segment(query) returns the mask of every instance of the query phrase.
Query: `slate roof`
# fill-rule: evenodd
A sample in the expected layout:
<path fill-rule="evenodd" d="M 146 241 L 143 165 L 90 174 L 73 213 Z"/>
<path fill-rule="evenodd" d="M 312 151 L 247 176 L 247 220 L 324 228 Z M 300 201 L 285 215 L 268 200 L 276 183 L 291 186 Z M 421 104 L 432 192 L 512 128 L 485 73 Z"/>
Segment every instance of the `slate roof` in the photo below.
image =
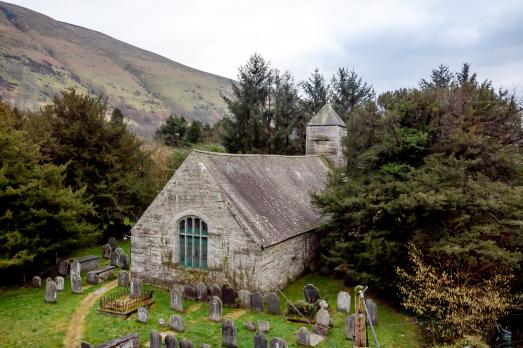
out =
<path fill-rule="evenodd" d="M 193 154 L 199 158 L 223 192 L 236 214 L 240 215 L 242 221 L 256 236 L 260 245 L 265 248 L 276 244 L 311 230 L 319 226 L 321 222 L 321 217 L 317 210 L 311 205 L 310 193 L 319 191 L 324 188 L 330 167 L 322 157 L 318 156 L 239 155 L 233 154 L 223 154 L 194 150 Z"/>
<path fill-rule="evenodd" d="M 307 126 L 326 126 L 335 125 L 337 126 L 346 127 L 345 123 L 333 108 L 329 101 L 318 112 L 307 124 Z"/>

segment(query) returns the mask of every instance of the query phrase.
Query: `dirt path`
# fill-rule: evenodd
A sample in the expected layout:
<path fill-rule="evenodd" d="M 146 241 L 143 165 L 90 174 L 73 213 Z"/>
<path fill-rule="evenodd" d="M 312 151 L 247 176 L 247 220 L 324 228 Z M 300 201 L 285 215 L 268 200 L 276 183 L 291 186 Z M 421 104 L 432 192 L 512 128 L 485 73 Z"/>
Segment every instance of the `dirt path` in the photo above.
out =
<path fill-rule="evenodd" d="M 84 324 L 83 326 L 84 319 L 92 305 L 96 304 L 95 303 L 103 294 L 117 286 L 117 280 L 113 280 L 95 291 L 89 294 L 81 301 L 73 315 L 70 321 L 70 323 L 63 341 L 63 347 L 80 347 L 81 341 L 83 334 Z"/>

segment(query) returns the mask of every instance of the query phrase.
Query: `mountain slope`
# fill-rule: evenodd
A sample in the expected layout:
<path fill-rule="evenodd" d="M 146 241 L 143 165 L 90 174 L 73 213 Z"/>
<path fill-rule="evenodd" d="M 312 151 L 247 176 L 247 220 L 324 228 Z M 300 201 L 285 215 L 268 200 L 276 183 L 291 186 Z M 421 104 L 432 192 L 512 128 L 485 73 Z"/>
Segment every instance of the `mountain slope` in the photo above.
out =
<path fill-rule="evenodd" d="M 36 108 L 50 101 L 55 94 L 67 87 L 74 87 L 85 93 L 107 96 L 110 106 L 120 108 L 129 119 L 129 128 L 143 137 L 151 137 L 158 126 L 172 113 L 214 124 L 225 113 L 225 105 L 220 94 L 230 95 L 232 80 L 194 69 L 125 43 L 98 32 L 58 21 L 41 14 L 16 5 L 0 2 L 0 96 L 6 101 L 23 108 Z"/>

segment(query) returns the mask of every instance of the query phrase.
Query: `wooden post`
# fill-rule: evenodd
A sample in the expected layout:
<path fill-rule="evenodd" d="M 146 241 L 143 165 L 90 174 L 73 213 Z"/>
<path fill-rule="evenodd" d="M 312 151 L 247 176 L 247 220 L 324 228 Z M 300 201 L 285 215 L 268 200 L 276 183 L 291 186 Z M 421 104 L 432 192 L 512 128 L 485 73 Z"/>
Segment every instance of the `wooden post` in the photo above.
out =
<path fill-rule="evenodd" d="M 359 292 L 364 290 L 364 286 L 359 285 L 354 288 L 355 311 L 354 333 L 355 337 L 354 342 L 354 348 L 367 348 L 366 325 L 366 316 L 365 307 L 362 302 Z"/>

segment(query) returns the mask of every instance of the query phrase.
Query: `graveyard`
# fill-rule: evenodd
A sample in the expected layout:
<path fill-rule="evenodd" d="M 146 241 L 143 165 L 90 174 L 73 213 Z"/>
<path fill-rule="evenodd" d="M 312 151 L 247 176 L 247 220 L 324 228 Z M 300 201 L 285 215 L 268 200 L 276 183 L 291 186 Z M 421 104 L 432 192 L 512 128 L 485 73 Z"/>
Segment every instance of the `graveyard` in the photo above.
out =
<path fill-rule="evenodd" d="M 0 311 L 3 315 L 3 323 L 0 327 L 0 346 L 36 346 L 41 347 L 78 346 L 78 339 L 96 346 L 122 336 L 133 333 L 138 335 L 142 347 L 149 347 L 150 332 L 155 330 L 163 336 L 173 334 L 179 343 L 183 338 L 193 343 L 196 348 L 208 343 L 211 347 L 222 347 L 222 320 L 232 320 L 236 329 L 238 347 L 252 347 L 256 332 L 244 326 L 254 325 L 258 331 L 265 320 L 268 330 L 264 335 L 268 341 L 277 337 L 283 339 L 289 347 L 299 347 L 295 335 L 304 325 L 311 334 L 313 328 L 305 323 L 292 322 L 284 318 L 287 306 L 286 298 L 292 302 L 304 300 L 304 287 L 308 284 L 313 284 L 328 304 L 328 313 L 333 324 L 326 338 L 318 347 L 346 347 L 353 344 L 345 336 L 345 323 L 346 313 L 337 312 L 337 293 L 344 290 L 353 298 L 353 290 L 334 277 L 308 274 L 286 287 L 278 297 L 280 314 L 268 314 L 269 309 L 262 299 L 263 312 L 256 312 L 248 308 L 222 306 L 221 320 L 212 321 L 209 317 L 209 298 L 201 301 L 183 298 L 183 313 L 171 309 L 171 297 L 169 291 L 143 284 L 141 292 L 151 293 L 155 301 L 147 307 L 145 320 L 139 321 L 137 311 L 131 313 L 126 319 L 99 313 L 101 297 L 110 298 L 112 294 L 128 291 L 126 287 L 117 286 L 118 279 L 107 280 L 97 284 L 89 284 L 87 275 L 82 272 L 82 292 L 76 294 L 72 292 L 70 279 L 64 281 L 64 290 L 57 293 L 56 303 L 44 302 L 45 280 L 39 288 L 23 287 L 1 289 L 0 294 L 3 300 L 0 304 Z M 370 296 L 377 302 L 377 320 L 376 331 L 381 347 L 412 347 L 421 345 L 422 339 L 418 328 L 413 319 L 399 312 L 371 292 Z M 96 246 L 78 251 L 77 257 L 88 255 L 102 256 L 102 247 Z M 171 317 L 176 315 L 181 318 L 183 329 L 169 327 Z M 125 254 L 129 254 L 130 242 L 119 241 L 118 245 Z M 111 260 L 100 258 L 100 268 L 107 266 Z M 354 304 L 352 300 L 350 313 L 354 313 Z M 77 331 L 78 336 L 70 335 L 73 329 Z M 374 346 L 369 330 L 370 347 Z M 119 270 L 115 268 L 114 273 L 115 278 Z"/>

